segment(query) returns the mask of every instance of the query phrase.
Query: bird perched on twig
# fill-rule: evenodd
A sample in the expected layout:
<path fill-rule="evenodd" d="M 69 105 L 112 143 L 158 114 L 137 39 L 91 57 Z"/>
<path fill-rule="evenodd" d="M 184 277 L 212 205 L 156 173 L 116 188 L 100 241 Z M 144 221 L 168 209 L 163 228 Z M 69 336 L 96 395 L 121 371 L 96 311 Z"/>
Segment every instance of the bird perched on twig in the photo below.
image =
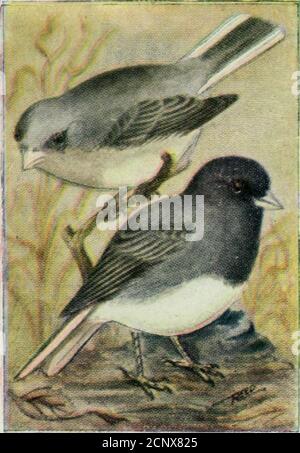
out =
<path fill-rule="evenodd" d="M 202 167 L 187 186 L 180 196 L 190 195 L 194 203 L 197 194 L 204 195 L 204 235 L 201 241 L 187 241 L 188 229 L 176 230 L 176 217 L 183 214 L 174 208 L 174 217 L 169 230 L 165 230 L 161 224 L 154 230 L 136 230 L 128 229 L 118 231 L 108 245 L 99 261 L 89 274 L 87 279 L 62 313 L 64 320 L 61 327 L 40 349 L 16 377 L 23 378 L 42 365 L 49 376 L 54 375 L 64 368 L 90 338 L 107 322 L 115 321 L 132 329 L 137 355 L 137 374 L 125 373 L 142 385 L 149 395 L 152 389 L 163 390 L 169 387 L 144 377 L 142 353 L 139 338 L 140 331 L 170 337 L 183 359 L 171 361 L 174 365 L 193 370 L 206 382 L 213 383 L 213 378 L 222 375 L 214 366 L 193 363 L 180 344 L 178 336 L 200 329 L 219 317 L 236 301 L 248 279 L 258 251 L 263 208 L 282 209 L 281 203 L 270 192 L 270 179 L 264 168 L 254 160 L 234 156 L 214 159 Z M 140 210 L 148 209 L 147 205 Z"/>
<path fill-rule="evenodd" d="M 180 156 L 176 171 L 184 169 L 188 164 L 198 142 L 200 128 L 230 106 L 237 98 L 236 94 L 211 97 L 201 97 L 209 88 L 283 39 L 285 35 L 283 28 L 261 19 L 244 14 L 239 14 L 228 19 L 177 62 L 165 64 L 148 64 L 122 68 L 106 72 L 89 79 L 58 97 L 42 100 L 29 107 L 22 115 L 15 129 L 15 138 L 18 142 L 23 156 L 23 169 L 37 168 L 69 182 L 95 188 L 117 188 L 123 185 L 134 187 L 154 176 L 161 164 L 160 152 L 167 151 Z"/>

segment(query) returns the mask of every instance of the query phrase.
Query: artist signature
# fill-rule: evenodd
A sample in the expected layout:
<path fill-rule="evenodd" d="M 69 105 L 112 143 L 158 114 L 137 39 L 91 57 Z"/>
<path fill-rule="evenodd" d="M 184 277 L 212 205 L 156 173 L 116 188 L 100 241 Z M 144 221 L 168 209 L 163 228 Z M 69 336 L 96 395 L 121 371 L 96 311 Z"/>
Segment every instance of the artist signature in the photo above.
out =
<path fill-rule="evenodd" d="M 226 397 L 225 398 L 214 403 L 213 404 L 212 406 L 215 406 L 221 403 L 225 402 L 230 401 L 232 405 L 238 402 L 245 400 L 251 395 L 258 392 L 265 391 L 266 391 L 266 387 L 259 387 L 256 385 L 252 384 L 252 385 L 247 386 L 236 392 Z"/>
<path fill-rule="evenodd" d="M 242 401 L 252 394 L 257 390 L 257 386 L 253 384 L 247 387 L 245 387 L 241 390 L 236 392 L 229 396 L 229 397 L 231 400 L 231 404 L 233 404 L 236 402 Z"/>

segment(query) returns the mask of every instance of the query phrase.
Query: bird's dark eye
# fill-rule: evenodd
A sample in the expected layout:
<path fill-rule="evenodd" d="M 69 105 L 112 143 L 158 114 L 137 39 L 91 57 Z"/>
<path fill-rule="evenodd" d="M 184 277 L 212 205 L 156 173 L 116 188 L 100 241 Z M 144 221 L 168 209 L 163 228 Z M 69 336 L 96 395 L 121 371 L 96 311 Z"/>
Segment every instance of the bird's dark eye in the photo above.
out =
<path fill-rule="evenodd" d="M 244 188 L 244 184 L 242 180 L 238 179 L 234 179 L 231 184 L 233 191 L 238 194 L 239 193 L 241 193 Z"/>
<path fill-rule="evenodd" d="M 67 144 L 67 130 L 60 132 L 54 134 L 45 142 L 44 147 L 50 149 L 54 149 L 58 151 L 62 151 L 66 148 Z"/>
<path fill-rule="evenodd" d="M 22 137 L 21 130 L 20 132 L 19 128 L 16 128 L 14 134 L 14 138 L 17 142 L 21 141 Z"/>

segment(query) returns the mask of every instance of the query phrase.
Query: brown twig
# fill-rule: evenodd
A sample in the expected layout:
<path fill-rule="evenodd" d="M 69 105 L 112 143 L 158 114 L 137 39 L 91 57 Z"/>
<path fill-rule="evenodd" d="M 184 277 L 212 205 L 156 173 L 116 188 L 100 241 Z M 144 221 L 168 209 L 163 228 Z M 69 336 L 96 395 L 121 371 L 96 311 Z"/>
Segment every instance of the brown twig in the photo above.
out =
<path fill-rule="evenodd" d="M 93 267 L 92 262 L 85 249 L 84 242 L 85 240 L 91 233 L 96 226 L 96 223 L 98 212 L 87 219 L 79 229 L 75 230 L 68 224 L 63 233 L 63 238 L 71 253 L 79 269 L 83 282 L 87 280 L 89 274 Z M 172 157 L 167 153 L 162 153 L 162 165 L 157 174 L 151 179 L 128 192 L 126 196 L 127 199 L 136 194 L 141 194 L 149 198 L 152 193 L 156 192 L 163 182 L 167 180 L 170 176 L 172 165 Z M 119 192 L 113 197 L 117 205 L 117 212 L 118 208 Z M 102 210 L 108 206 L 104 205 Z"/>
<path fill-rule="evenodd" d="M 152 195 L 150 194 L 157 192 L 160 186 L 170 177 L 171 173 L 172 165 L 173 167 L 172 159 L 169 153 L 165 152 L 161 155 L 162 165 L 157 174 L 151 179 L 141 184 L 134 190 L 134 194 L 141 194 L 148 198 Z"/>
<path fill-rule="evenodd" d="M 63 233 L 63 238 L 71 253 L 77 265 L 79 270 L 82 277 L 84 283 L 87 279 L 89 274 L 93 266 L 90 258 L 85 250 L 84 243 L 84 239 L 89 234 L 82 230 L 74 231 L 72 227 L 69 224 L 65 229 Z M 94 217 L 90 219 L 92 224 L 94 222 Z"/>
<path fill-rule="evenodd" d="M 89 414 L 93 414 L 111 424 L 115 424 L 126 420 L 126 418 L 107 410 L 98 407 L 90 406 L 81 409 L 72 407 L 72 404 L 59 392 L 52 390 L 50 386 L 46 386 L 37 388 L 26 393 L 21 396 L 17 396 L 14 392 L 10 391 L 10 396 L 21 412 L 30 417 L 37 420 L 47 420 L 51 421 L 58 420 L 68 420 L 82 417 Z"/>

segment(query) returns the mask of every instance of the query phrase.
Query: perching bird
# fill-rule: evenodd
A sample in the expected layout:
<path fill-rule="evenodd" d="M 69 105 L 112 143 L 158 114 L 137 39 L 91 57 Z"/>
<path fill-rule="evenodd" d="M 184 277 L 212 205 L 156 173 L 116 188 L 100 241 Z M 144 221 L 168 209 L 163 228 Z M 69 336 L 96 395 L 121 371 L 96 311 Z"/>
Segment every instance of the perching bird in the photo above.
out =
<path fill-rule="evenodd" d="M 37 168 L 64 180 L 81 185 L 96 188 L 118 188 L 123 185 L 134 187 L 154 176 L 161 164 L 161 152 L 165 151 L 183 158 L 180 165 L 185 166 L 196 146 L 199 135 L 199 128 L 228 107 L 238 98 L 235 94 L 204 98 L 200 96 L 219 81 L 273 46 L 285 37 L 284 29 L 267 21 L 244 14 L 239 14 L 228 19 L 206 38 L 196 45 L 194 49 L 175 63 L 140 65 L 109 71 L 91 78 L 58 97 L 42 100 L 29 107 L 21 117 L 15 129 L 15 138 L 19 143 L 23 158 L 23 169 Z"/>
<path fill-rule="evenodd" d="M 90 338 L 106 323 L 115 321 L 132 329 L 138 351 L 138 374 L 134 377 L 144 387 L 148 386 L 160 390 L 164 388 L 161 384 L 146 379 L 143 373 L 142 358 L 138 336 L 142 332 L 170 337 L 183 357 L 183 361 L 174 361 L 175 365 L 194 370 L 207 382 L 213 382 L 212 376 L 219 374 L 214 367 L 193 363 L 180 344 L 177 336 L 203 328 L 223 314 L 238 298 L 249 276 L 258 252 L 263 208 L 281 209 L 283 205 L 270 193 L 270 179 L 264 168 L 256 161 L 241 157 L 232 156 L 214 159 L 201 168 L 180 196 L 183 201 L 185 195 L 191 195 L 194 203 L 198 194 L 204 195 L 204 235 L 202 240 L 194 241 L 187 240 L 188 229 L 178 230 L 174 228 L 165 231 L 161 224 L 158 230 L 118 230 L 86 281 L 62 312 L 64 320 L 61 327 L 18 374 L 17 378 L 23 378 L 42 365 L 49 376 L 55 375 L 64 368 Z M 177 216 L 182 214 L 183 207 L 174 211 L 173 226 Z"/>

